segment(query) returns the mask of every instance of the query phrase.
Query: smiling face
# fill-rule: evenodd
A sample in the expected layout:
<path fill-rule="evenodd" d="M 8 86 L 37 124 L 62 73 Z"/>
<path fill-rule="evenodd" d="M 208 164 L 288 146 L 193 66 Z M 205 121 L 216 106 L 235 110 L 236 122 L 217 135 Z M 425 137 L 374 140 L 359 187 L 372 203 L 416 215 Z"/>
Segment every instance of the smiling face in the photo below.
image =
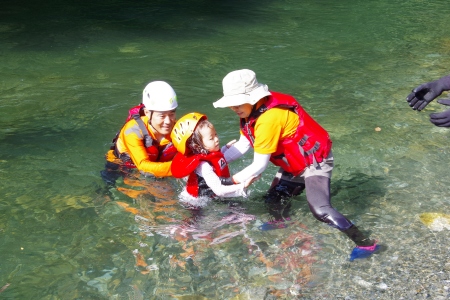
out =
<path fill-rule="evenodd" d="M 170 134 L 176 121 L 176 114 L 175 110 L 169 111 L 159 112 L 161 111 L 151 111 L 145 110 L 146 115 L 149 117 L 149 122 L 152 127 L 156 132 L 154 133 L 164 136 Z"/>
<path fill-rule="evenodd" d="M 240 118 L 247 118 L 251 114 L 253 106 L 251 104 L 247 103 L 237 106 L 231 106 L 230 109 L 234 111 L 239 117 Z"/>
<path fill-rule="evenodd" d="M 204 149 L 210 152 L 219 151 L 220 149 L 219 139 L 216 132 L 215 128 L 214 128 L 211 123 L 211 126 L 205 126 L 197 129 L 201 137 L 201 141 Z"/>

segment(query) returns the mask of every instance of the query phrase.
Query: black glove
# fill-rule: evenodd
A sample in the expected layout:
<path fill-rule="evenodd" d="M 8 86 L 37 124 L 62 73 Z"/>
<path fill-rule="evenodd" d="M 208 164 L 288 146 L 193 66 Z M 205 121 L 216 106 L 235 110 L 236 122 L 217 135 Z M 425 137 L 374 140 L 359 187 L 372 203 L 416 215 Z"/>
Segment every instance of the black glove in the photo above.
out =
<path fill-rule="evenodd" d="M 443 112 L 430 114 L 430 122 L 439 127 L 450 127 L 450 109 Z M 440 99 L 442 100 L 438 100 L 438 103 L 448 106 L 450 106 L 450 99 Z"/>
<path fill-rule="evenodd" d="M 407 96 L 406 100 L 409 104 L 409 106 L 416 110 L 420 111 L 424 108 L 433 100 L 437 97 L 442 94 L 443 91 L 450 90 L 450 76 L 446 76 L 434 81 L 423 84 L 417 87 Z"/>

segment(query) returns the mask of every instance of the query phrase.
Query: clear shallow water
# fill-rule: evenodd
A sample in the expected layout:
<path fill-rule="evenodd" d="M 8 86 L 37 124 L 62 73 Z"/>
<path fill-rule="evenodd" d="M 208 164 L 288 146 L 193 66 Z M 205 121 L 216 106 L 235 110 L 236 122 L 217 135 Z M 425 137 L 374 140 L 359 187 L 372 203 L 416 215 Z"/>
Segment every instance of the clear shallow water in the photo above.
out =
<path fill-rule="evenodd" d="M 448 163 L 448 130 L 432 127 L 427 113 L 443 109 L 435 102 L 422 113 L 411 111 L 404 100 L 410 89 L 418 84 L 447 74 L 450 61 L 449 11 L 447 2 L 400 1 L 354 2 L 312 1 L 212 2 L 206 1 L 48 2 L 43 3 L 17 2 L 6 4 L 0 13 L 0 142 L 0 254 L 0 279 L 1 297 L 11 299 L 192 299 L 196 295 L 211 299 L 245 299 L 246 292 L 256 296 L 267 290 L 281 298 L 293 298 L 296 292 L 304 298 L 366 297 L 375 299 L 418 298 L 426 294 L 434 296 L 444 295 L 450 283 L 445 267 L 448 262 L 448 231 L 432 232 L 417 217 L 424 212 L 449 212 Z M 352 245 L 341 233 L 315 221 L 309 212 L 303 195 L 293 200 L 292 223 L 285 229 L 262 232 L 257 227 L 270 217 L 260 201 L 276 169 L 271 167 L 254 186 L 249 200 L 223 203 L 212 202 L 197 216 L 177 203 L 182 184 L 174 180 L 137 179 L 121 183 L 122 192 L 106 190 L 99 176 L 109 142 L 124 120 L 128 108 L 139 102 L 142 88 L 151 80 L 166 80 L 176 89 L 180 101 L 179 116 L 196 109 L 206 114 L 216 126 L 223 143 L 237 137 L 237 121 L 231 111 L 214 109 L 210 103 L 221 96 L 221 80 L 230 70 L 250 67 L 273 90 L 291 93 L 332 135 L 336 164 L 332 183 L 333 205 L 388 248 L 370 260 L 348 263 L 347 258 Z M 250 162 L 250 154 L 244 160 L 231 165 L 232 171 L 238 171 Z M 426 283 L 437 276 L 439 283 Z"/>

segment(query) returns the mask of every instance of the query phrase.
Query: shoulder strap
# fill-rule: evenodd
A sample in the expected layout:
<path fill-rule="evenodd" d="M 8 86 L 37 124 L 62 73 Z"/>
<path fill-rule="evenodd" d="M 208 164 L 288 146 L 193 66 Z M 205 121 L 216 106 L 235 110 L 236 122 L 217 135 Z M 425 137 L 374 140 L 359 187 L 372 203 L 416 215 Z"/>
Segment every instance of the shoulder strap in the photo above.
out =
<path fill-rule="evenodd" d="M 143 103 L 140 104 L 129 109 L 129 113 L 127 118 L 121 128 L 116 134 L 112 140 L 110 150 L 114 150 L 115 155 L 118 157 L 118 155 L 116 147 L 116 143 L 119 136 L 121 130 L 129 120 L 130 120 L 136 116 L 144 116 L 145 114 L 143 109 L 145 107 Z M 148 131 L 144 131 L 142 132 L 146 132 Z"/>
<path fill-rule="evenodd" d="M 142 132 L 144 140 L 144 144 L 146 148 L 151 147 L 153 144 L 153 140 L 149 134 L 147 128 L 141 118 L 140 115 L 136 114 L 131 117 L 137 122 L 137 123 Z"/>

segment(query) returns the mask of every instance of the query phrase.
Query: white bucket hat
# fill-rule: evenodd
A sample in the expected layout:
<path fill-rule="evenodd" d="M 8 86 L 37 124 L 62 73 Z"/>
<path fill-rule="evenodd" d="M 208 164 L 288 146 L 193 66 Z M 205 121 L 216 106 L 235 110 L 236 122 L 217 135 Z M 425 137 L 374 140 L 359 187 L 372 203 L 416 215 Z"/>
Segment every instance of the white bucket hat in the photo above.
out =
<path fill-rule="evenodd" d="M 247 103 L 253 105 L 263 98 L 272 94 L 268 91 L 268 86 L 257 81 L 255 73 L 251 70 L 247 69 L 243 69 L 230 72 L 224 78 L 222 82 L 224 96 L 212 104 L 215 108 L 219 107 L 221 108 L 225 107 L 238 106 Z"/>

